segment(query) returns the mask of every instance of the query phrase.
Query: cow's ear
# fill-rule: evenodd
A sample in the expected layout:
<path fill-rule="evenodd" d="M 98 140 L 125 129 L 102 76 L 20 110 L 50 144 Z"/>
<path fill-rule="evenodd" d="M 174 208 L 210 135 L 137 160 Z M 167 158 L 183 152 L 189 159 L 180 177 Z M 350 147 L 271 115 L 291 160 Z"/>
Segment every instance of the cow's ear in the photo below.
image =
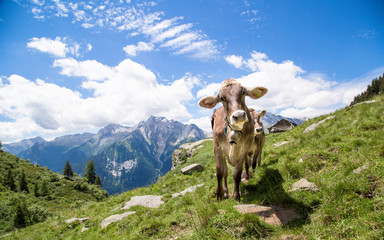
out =
<path fill-rule="evenodd" d="M 268 91 L 266 88 L 262 87 L 254 87 L 256 88 L 248 89 L 247 90 L 247 96 L 250 96 L 252 99 L 256 99 L 260 98 L 265 95 Z"/>
<path fill-rule="evenodd" d="M 266 112 L 266 110 L 262 110 L 260 113 L 260 118 L 265 116 Z"/>
<path fill-rule="evenodd" d="M 199 105 L 204 108 L 210 108 L 208 109 L 214 108 L 219 101 L 218 97 L 216 95 L 215 97 L 211 96 L 208 96 L 203 98 L 199 101 Z"/>

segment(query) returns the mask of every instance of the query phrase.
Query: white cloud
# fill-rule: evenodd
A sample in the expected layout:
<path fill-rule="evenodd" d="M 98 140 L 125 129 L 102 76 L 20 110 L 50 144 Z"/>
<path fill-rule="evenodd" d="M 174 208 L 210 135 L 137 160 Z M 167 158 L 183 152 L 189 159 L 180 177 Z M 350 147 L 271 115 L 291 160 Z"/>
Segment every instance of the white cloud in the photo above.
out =
<path fill-rule="evenodd" d="M 200 98 L 207 96 L 214 96 L 218 91 L 220 87 L 221 83 L 213 83 L 206 86 L 206 87 L 202 89 L 197 92 L 197 97 Z"/>
<path fill-rule="evenodd" d="M 180 54 L 203 60 L 216 58 L 219 53 L 219 49 L 215 41 L 211 39 L 199 30 L 195 29 L 193 24 L 189 23 L 185 23 L 183 17 L 175 17 L 168 19 L 164 19 L 165 13 L 159 11 L 149 12 L 156 3 L 132 4 L 127 4 L 123 1 L 110 1 L 105 6 L 99 2 L 79 1 L 75 3 L 55 0 L 40 4 L 36 1 L 30 3 L 33 15 L 37 18 L 44 20 L 53 16 L 60 17 L 68 17 L 72 18 L 72 22 L 85 28 L 108 27 L 117 31 L 127 31 L 132 36 L 136 36 L 140 35 L 144 37 L 153 45 L 152 49 L 159 47 L 164 48 L 174 54 Z M 132 46 L 128 45 L 127 51 L 129 55 L 135 54 L 137 49 Z"/>
<path fill-rule="evenodd" d="M 154 49 L 154 45 L 151 43 L 140 42 L 136 45 L 128 45 L 122 49 L 129 55 L 132 56 L 136 56 L 137 52 L 148 51 L 150 51 Z"/>
<path fill-rule="evenodd" d="M 80 44 L 77 43 L 70 40 L 69 38 L 65 37 L 64 38 L 60 37 L 56 37 L 54 40 L 49 38 L 41 37 L 43 38 L 38 38 L 34 37 L 27 43 L 27 47 L 35 49 L 45 53 L 47 53 L 55 57 L 65 58 L 68 54 L 74 56 L 80 56 L 80 52 L 81 48 Z M 89 46 L 93 47 L 89 43 L 87 47 L 89 50 Z"/>
<path fill-rule="evenodd" d="M 245 59 L 241 56 L 231 55 L 226 57 L 225 60 L 236 68 L 246 68 L 252 72 L 237 79 L 244 86 L 249 87 L 262 86 L 268 88 L 268 93 L 263 97 L 257 100 L 247 99 L 248 105 L 256 109 L 263 109 L 289 117 L 313 117 L 333 111 L 351 102 L 354 96 L 363 91 L 373 78 L 382 72 L 382 69 L 374 70 L 375 74 L 371 74 L 367 77 L 361 78 L 345 83 L 339 83 L 328 80 L 323 74 L 308 74 L 302 69 L 289 60 L 278 63 L 273 61 L 264 53 L 256 52 L 252 52 L 250 59 Z M 198 92 L 196 96 L 201 97 L 214 94 L 214 89 L 219 87 L 213 83 Z"/>
<path fill-rule="evenodd" d="M 91 92 L 91 97 L 84 97 L 81 93 L 53 83 L 48 83 L 38 79 L 33 81 L 18 75 L 13 75 L 1 81 L 0 88 L 0 115 L 13 120 L 0 123 L 0 139 L 9 142 L 36 135 L 49 136 L 60 135 L 102 127 L 110 123 L 117 123 L 130 125 L 146 119 L 151 115 L 165 116 L 170 119 L 185 120 L 192 117 L 186 106 L 191 101 L 195 101 L 192 91 L 200 82 L 199 78 L 187 74 L 187 75 L 167 85 L 158 83 L 155 75 L 142 65 L 127 59 L 121 62 L 116 66 L 108 66 L 94 60 L 78 61 L 72 58 L 67 58 L 54 61 L 54 66 L 61 69 L 61 74 L 71 77 L 84 77 L 81 87 Z"/>
<path fill-rule="evenodd" d="M 92 45 L 88 43 L 87 46 L 87 51 L 91 51 L 93 48 L 93 46 Z"/>
<path fill-rule="evenodd" d="M 198 126 L 201 129 L 208 132 L 212 132 L 211 121 L 211 117 L 201 117 L 203 118 L 195 119 L 191 119 L 186 123 L 189 124 L 194 124 Z"/>
<path fill-rule="evenodd" d="M 226 61 L 234 66 L 239 69 L 243 66 L 243 57 L 239 56 L 232 55 L 225 57 L 225 59 Z"/>
<path fill-rule="evenodd" d="M 42 52 L 44 52 L 52 55 L 58 57 L 65 57 L 67 52 L 67 47 L 66 43 L 62 42 L 60 37 L 56 37 L 56 39 L 54 40 L 45 37 L 39 38 L 33 37 L 30 42 L 27 43 L 27 47 L 36 49 Z"/>

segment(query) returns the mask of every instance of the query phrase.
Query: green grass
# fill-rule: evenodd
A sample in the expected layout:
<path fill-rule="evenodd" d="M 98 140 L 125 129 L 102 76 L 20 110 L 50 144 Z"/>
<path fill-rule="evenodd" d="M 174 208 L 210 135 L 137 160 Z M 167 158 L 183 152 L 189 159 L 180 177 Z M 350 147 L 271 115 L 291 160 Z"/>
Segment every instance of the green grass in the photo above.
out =
<path fill-rule="evenodd" d="M 2 239 L 169 239 L 178 237 L 178 239 L 279 239 L 285 234 L 297 239 L 384 239 L 384 101 L 383 97 L 376 97 L 376 103 L 358 105 L 351 109 L 346 108 L 333 113 L 335 118 L 328 120 L 310 133 L 303 133 L 305 128 L 327 117 L 323 116 L 310 120 L 290 131 L 279 134 L 267 135 L 261 167 L 256 169 L 253 177 L 247 185 L 241 184 L 242 204 L 274 205 L 294 208 L 302 217 L 285 226 L 270 226 L 254 215 L 243 215 L 234 210 L 233 205 L 239 204 L 231 199 L 217 201 L 214 193 L 216 188 L 215 165 L 212 141 L 206 141 L 197 154 L 147 188 L 139 188 L 108 199 L 102 202 L 90 202 L 78 205 L 74 202 L 70 208 L 58 211 L 44 222 L 15 231 Z M 148 195 L 162 195 L 165 203 L 156 210 L 143 207 L 132 207 L 137 213 L 119 222 L 110 224 L 107 228 L 101 229 L 100 224 L 107 216 L 124 212 L 120 208 L 133 196 Z M 305 191 L 297 192 L 290 192 L 290 185 L 303 177 L 314 183 L 321 189 L 316 192 Z M 180 168 L 192 163 L 201 163 L 205 168 L 203 172 L 190 175 L 181 175 Z M 171 198 L 172 194 L 201 183 L 205 185 L 192 193 L 187 193 L 184 197 Z M 63 221 L 73 217 L 92 217 L 91 221 L 81 224 L 67 224 Z M 366 165 L 367 169 L 357 174 L 352 171 Z M 274 149 L 273 144 L 284 141 L 290 142 Z M 229 191 L 233 192 L 233 179 L 229 177 Z M 81 234 L 83 226 L 90 228 Z"/>

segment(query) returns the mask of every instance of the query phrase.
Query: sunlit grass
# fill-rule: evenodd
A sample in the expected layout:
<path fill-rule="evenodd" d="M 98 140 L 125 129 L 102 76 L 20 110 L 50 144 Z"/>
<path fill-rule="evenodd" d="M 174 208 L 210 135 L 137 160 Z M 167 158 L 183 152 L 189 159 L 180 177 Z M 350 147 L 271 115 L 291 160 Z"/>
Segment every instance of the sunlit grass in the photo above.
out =
<path fill-rule="evenodd" d="M 291 131 L 267 136 L 261 167 L 256 169 L 253 178 L 245 185 L 241 183 L 242 204 L 273 205 L 294 208 L 303 217 L 285 226 L 269 226 L 254 215 L 243 215 L 234 210 L 233 205 L 239 204 L 230 198 L 218 202 L 214 194 L 216 186 L 215 165 L 212 141 L 206 141 L 203 148 L 199 149 L 199 153 L 163 177 L 155 184 L 147 188 L 139 188 L 110 198 L 105 201 L 71 206 L 50 217 L 45 222 L 15 231 L 9 236 L 2 239 L 170 239 L 174 238 L 185 239 L 280 239 L 282 235 L 294 236 L 298 239 L 383 239 L 384 233 L 384 102 L 382 97 L 377 97 L 375 103 L 357 105 L 353 109 L 346 108 L 333 113 L 335 117 L 326 121 L 312 132 L 303 133 L 305 128 L 327 117 L 323 116 L 308 121 Z M 162 195 L 165 203 L 157 209 L 138 207 L 131 208 L 137 213 L 119 222 L 113 223 L 103 230 L 99 224 L 108 216 L 124 212 L 121 208 L 132 196 L 149 195 Z M 321 190 L 314 192 L 308 191 L 290 192 L 291 184 L 302 178 L 306 178 L 317 185 Z M 192 163 L 199 163 L 205 167 L 203 172 L 190 175 L 181 175 L 180 168 Z M 184 197 L 171 198 L 172 194 L 201 183 L 205 184 L 193 193 L 187 193 Z M 92 217 L 90 221 L 84 224 L 67 225 L 64 220 L 72 217 Z M 230 172 L 228 180 L 230 194 L 233 190 L 232 169 L 229 166 Z M 290 142 L 275 149 L 274 144 L 283 141 Z M 353 172 L 361 166 L 367 167 L 359 173 Z M 86 232 L 81 232 L 83 226 L 90 227 Z"/>

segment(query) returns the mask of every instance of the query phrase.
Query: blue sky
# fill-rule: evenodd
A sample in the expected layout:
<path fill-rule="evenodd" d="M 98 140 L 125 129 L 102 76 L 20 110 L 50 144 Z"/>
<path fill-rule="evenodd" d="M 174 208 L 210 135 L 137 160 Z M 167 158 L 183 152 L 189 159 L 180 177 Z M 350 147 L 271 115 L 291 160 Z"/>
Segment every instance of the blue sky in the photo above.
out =
<path fill-rule="evenodd" d="M 259 100 L 247 100 L 249 106 L 289 117 L 312 117 L 331 112 L 346 105 L 376 77 L 384 73 L 384 1 L 309 1 L 305 0 L 239 1 L 201 1 L 171 0 L 146 1 L 124 0 L 119 1 L 9 0 L 0 1 L 0 140 L 6 143 L 37 136 L 49 139 L 66 134 L 97 130 L 110 123 L 132 125 L 147 119 L 150 115 L 161 116 L 187 123 L 193 123 L 209 131 L 211 110 L 203 109 L 198 106 L 198 100 L 207 95 L 213 95 L 221 82 L 228 78 L 235 78 L 247 87 L 262 86 L 269 88 L 268 94 Z"/>

